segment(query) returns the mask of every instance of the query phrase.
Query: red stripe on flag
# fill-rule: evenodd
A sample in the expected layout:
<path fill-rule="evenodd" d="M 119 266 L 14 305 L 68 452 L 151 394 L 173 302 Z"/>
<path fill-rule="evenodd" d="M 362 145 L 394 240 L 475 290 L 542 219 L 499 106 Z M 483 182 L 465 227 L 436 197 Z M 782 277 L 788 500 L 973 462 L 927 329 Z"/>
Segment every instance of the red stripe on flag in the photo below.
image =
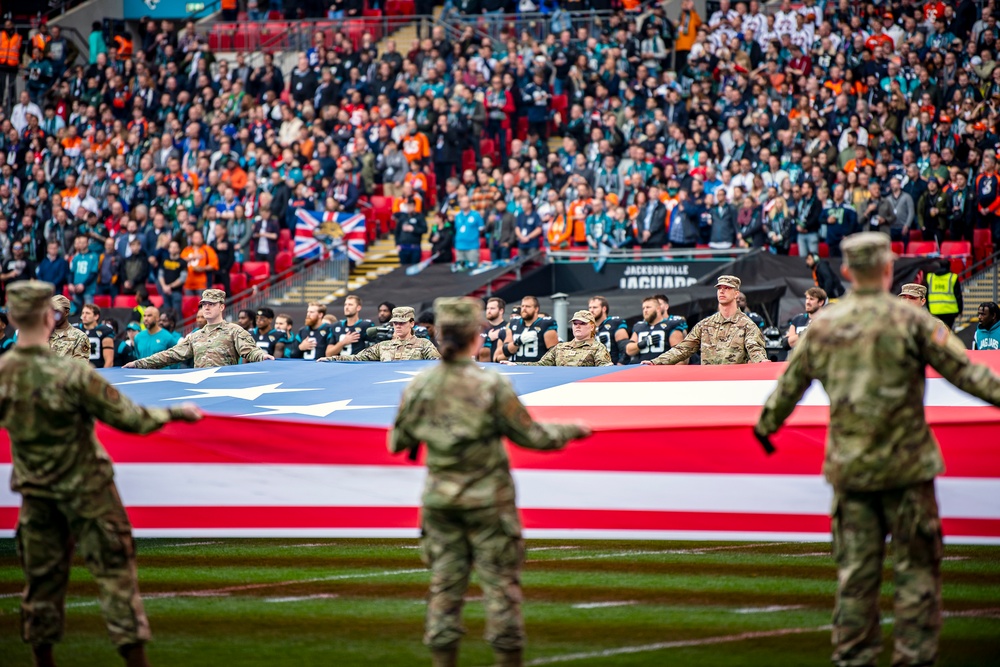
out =
<path fill-rule="evenodd" d="M 128 515 L 136 530 L 216 529 L 405 529 L 419 527 L 419 507 L 128 507 Z M 830 531 L 830 519 L 825 515 L 700 512 L 672 512 L 613 510 L 583 510 L 526 508 L 521 510 L 524 528 L 538 530 L 607 530 L 768 533 L 812 533 L 825 536 Z M 1000 519 L 943 518 L 942 522 L 946 536 L 1000 538 Z M 17 518 L 17 508 L 0 508 L 0 530 L 14 530 Z"/>

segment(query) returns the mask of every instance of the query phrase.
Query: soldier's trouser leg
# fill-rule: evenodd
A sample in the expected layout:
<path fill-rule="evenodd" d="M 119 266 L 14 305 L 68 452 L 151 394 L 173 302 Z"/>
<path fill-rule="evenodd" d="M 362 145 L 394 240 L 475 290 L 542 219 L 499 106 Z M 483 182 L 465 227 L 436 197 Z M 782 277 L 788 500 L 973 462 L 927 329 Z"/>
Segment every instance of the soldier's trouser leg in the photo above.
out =
<path fill-rule="evenodd" d="M 25 576 L 26 584 L 21 604 L 22 640 L 33 645 L 52 644 L 62 640 L 64 625 L 64 603 L 69 577 L 73 546 L 66 518 L 59 509 L 55 501 L 24 496 L 19 515 L 16 540 L 17 553 Z"/>
<path fill-rule="evenodd" d="M 524 556 L 524 545 L 519 516 L 516 508 L 512 503 L 506 507 L 470 511 L 470 530 L 469 537 L 472 544 L 475 568 L 484 592 L 486 617 L 485 639 L 497 652 L 519 652 L 525 643 L 525 630 L 521 611 L 522 595 L 520 571 Z"/>
<path fill-rule="evenodd" d="M 80 502 L 80 511 L 71 521 L 71 530 L 76 538 L 80 553 L 98 585 L 100 602 L 110 638 L 117 647 L 147 642 L 151 639 L 150 629 L 139 594 L 135 552 L 130 523 L 115 486 L 111 485 Z"/>
<path fill-rule="evenodd" d="M 424 643 L 433 650 L 455 648 L 466 631 L 460 622 L 465 593 L 468 587 L 472 556 L 469 543 L 465 531 L 462 510 L 438 510 L 423 508 L 422 516 L 421 557 L 431 570 L 431 580 L 424 638 Z"/>
<path fill-rule="evenodd" d="M 892 535 L 895 590 L 894 615 L 894 642 L 893 665 L 932 665 L 938 656 L 938 642 L 941 626 L 941 585 L 940 566 L 942 554 L 941 526 L 933 481 L 884 494 L 884 504 Z"/>
<path fill-rule="evenodd" d="M 865 493 L 836 491 L 832 521 L 833 550 L 838 570 L 838 586 L 833 621 L 832 643 L 834 647 L 832 659 L 835 665 L 847 667 L 875 665 L 881 650 L 881 633 L 878 605 L 887 528 L 879 493 Z"/>

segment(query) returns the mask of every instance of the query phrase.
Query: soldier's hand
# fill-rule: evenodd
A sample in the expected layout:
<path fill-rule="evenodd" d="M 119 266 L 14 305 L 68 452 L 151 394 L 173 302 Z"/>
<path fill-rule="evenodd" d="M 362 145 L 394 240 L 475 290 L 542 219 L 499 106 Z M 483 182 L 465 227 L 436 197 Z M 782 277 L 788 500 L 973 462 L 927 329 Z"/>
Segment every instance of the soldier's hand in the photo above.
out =
<path fill-rule="evenodd" d="M 178 407 L 181 413 L 183 421 L 193 423 L 202 419 L 204 415 L 198 407 L 192 403 L 184 403 Z"/>
<path fill-rule="evenodd" d="M 575 425 L 579 431 L 579 435 L 576 437 L 579 439 L 590 437 L 593 433 L 592 429 L 588 425 L 578 421 Z"/>
<path fill-rule="evenodd" d="M 517 365 L 515 363 L 508 360 L 502 360 L 497 363 L 508 366 L 513 366 Z"/>
<path fill-rule="evenodd" d="M 129 369 L 134 369 L 135 367 L 135 363 L 133 362 L 128 362 L 122 366 L 122 368 Z"/>
<path fill-rule="evenodd" d="M 771 442 L 769 436 L 759 432 L 755 425 L 754 431 L 754 435 L 768 456 L 769 456 L 776 452 L 776 449 Z"/>
<path fill-rule="evenodd" d="M 652 361 L 647 360 L 640 362 L 640 365 L 654 365 L 652 362 Z"/>
<path fill-rule="evenodd" d="M 318 362 L 329 362 L 333 360 L 331 359 L 333 358 L 324 356 L 325 357 L 321 357 L 316 360 Z"/>
<path fill-rule="evenodd" d="M 275 358 L 274 356 L 269 354 L 265 354 L 265 360 L 274 360 Z"/>

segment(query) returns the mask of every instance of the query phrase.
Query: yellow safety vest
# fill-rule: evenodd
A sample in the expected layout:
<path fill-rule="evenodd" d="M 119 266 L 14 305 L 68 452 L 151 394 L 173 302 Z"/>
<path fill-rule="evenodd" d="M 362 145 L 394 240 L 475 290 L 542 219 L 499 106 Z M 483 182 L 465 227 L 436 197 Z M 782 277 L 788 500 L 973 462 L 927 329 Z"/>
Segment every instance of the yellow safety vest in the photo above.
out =
<path fill-rule="evenodd" d="M 954 288 L 958 278 L 953 272 L 944 275 L 930 274 L 928 278 L 928 289 L 927 300 L 930 313 L 934 315 L 958 314 L 959 310 L 958 303 L 954 293 Z"/>

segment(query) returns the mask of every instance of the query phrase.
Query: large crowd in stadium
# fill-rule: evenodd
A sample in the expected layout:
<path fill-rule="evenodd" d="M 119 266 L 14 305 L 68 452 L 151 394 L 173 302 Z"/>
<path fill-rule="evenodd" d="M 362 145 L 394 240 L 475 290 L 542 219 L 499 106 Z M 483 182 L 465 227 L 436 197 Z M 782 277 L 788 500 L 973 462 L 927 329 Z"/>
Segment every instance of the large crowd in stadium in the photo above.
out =
<path fill-rule="evenodd" d="M 333 20 L 315 31 L 289 70 L 277 67 L 273 52 L 225 54 L 218 35 L 170 20 L 140 22 L 134 35 L 95 24 L 84 61 L 72 62 L 67 37 L 43 23 L 22 36 L 9 20 L 0 38 L 0 149 L 0 288 L 34 276 L 49 281 L 70 298 L 74 317 L 92 306 L 155 306 L 171 329 L 196 316 L 200 291 L 215 286 L 235 295 L 248 285 L 245 262 L 264 262 L 271 274 L 290 268 L 297 209 L 364 214 L 379 234 L 394 235 L 403 264 L 434 257 L 463 271 L 485 261 L 562 248 L 616 249 L 760 248 L 807 258 L 838 257 L 841 238 L 865 229 L 890 234 L 896 252 L 938 253 L 956 241 L 988 256 L 1000 239 L 1000 191 L 996 155 L 1000 94 L 995 3 L 846 1 L 720 2 L 702 17 L 691 2 L 448 2 L 441 15 L 460 30 L 438 21 L 410 45 L 357 33 Z M 270 18 L 357 18 L 378 13 L 378 3 L 226 3 L 222 16 L 245 23 Z M 517 21 L 527 11 L 540 19 Z"/>

